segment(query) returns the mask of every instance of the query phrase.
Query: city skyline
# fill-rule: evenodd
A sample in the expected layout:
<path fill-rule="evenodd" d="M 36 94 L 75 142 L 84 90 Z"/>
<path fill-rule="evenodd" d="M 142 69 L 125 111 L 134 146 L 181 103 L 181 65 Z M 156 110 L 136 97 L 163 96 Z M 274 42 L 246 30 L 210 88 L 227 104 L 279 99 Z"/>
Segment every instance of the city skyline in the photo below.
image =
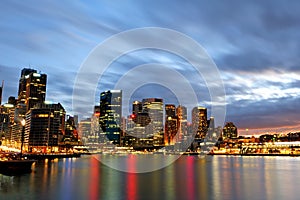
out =
<path fill-rule="evenodd" d="M 148 2 L 147 7 L 138 1 L 131 5 L 120 1 L 113 4 L 109 2 L 99 2 L 88 5 L 81 2 L 73 2 L 68 7 L 54 2 L 50 4 L 17 2 L 10 1 L 3 4 L 1 14 L 3 22 L 0 26 L 2 32 L 0 36 L 2 56 L 0 66 L 0 81 L 5 80 L 3 96 L 3 103 L 8 97 L 17 95 L 17 84 L 20 70 L 25 67 L 31 67 L 49 75 L 46 99 L 61 103 L 69 113 L 73 114 L 71 103 L 72 89 L 76 74 L 82 62 L 93 48 L 108 37 L 125 30 L 147 26 L 156 26 L 174 29 L 183 32 L 202 44 L 217 65 L 225 85 L 227 109 L 226 121 L 233 121 L 239 129 L 239 133 L 247 133 L 246 128 L 249 129 L 249 135 L 258 132 L 281 132 L 299 130 L 299 86 L 300 80 L 299 63 L 299 25 L 300 17 L 297 11 L 300 6 L 295 0 L 288 3 L 277 1 L 269 1 L 259 4 L 255 1 L 246 3 L 234 1 L 235 6 L 219 3 L 207 4 L 201 1 L 195 1 L 191 4 L 164 2 L 158 6 Z M 165 54 L 158 56 L 152 52 L 142 52 L 131 55 L 131 59 L 139 58 L 134 64 L 152 61 L 174 64 L 180 70 L 186 67 L 180 61 Z M 203 86 L 204 95 L 201 99 L 204 107 L 209 107 L 209 98 Z M 133 61 L 127 58 L 121 58 L 116 66 L 125 65 Z M 108 82 L 98 88 L 97 93 L 111 88 Z M 116 71 L 111 71 L 112 77 L 121 75 Z M 189 16 L 184 12 L 189 9 Z M 138 93 L 137 99 L 141 99 Z M 59 96 L 60 100 L 55 99 Z"/>

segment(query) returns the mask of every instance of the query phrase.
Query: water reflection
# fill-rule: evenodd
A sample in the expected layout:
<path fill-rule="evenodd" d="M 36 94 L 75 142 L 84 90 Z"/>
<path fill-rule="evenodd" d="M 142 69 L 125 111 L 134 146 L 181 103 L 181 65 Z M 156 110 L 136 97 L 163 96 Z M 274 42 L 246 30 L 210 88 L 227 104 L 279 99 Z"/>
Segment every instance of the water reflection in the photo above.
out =
<path fill-rule="evenodd" d="M 144 173 L 128 173 L 117 171 L 106 166 L 93 157 L 85 157 L 77 159 L 72 159 L 50 160 L 36 164 L 32 173 L 20 176 L 10 176 L 0 175 L 0 199 L 5 196 L 5 199 L 88 199 L 92 200 L 101 199 L 124 199 L 128 200 L 147 199 L 298 199 L 300 192 L 297 185 L 300 175 L 298 168 L 300 158 L 279 158 L 257 157 L 223 157 L 219 156 L 209 157 L 183 156 L 173 164 L 163 169 L 154 172 Z M 139 156 L 135 155 L 124 156 L 124 160 L 129 171 L 134 171 L 137 166 Z M 164 159 L 164 163 L 168 159 L 168 155 L 164 156 L 158 156 L 156 162 L 160 162 L 160 159 Z"/>

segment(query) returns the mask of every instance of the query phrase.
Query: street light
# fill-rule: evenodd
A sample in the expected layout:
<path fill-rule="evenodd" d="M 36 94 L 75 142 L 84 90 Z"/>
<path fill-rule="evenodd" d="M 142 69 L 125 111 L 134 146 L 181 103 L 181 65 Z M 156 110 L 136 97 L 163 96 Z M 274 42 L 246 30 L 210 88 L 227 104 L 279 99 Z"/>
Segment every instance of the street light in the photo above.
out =
<path fill-rule="evenodd" d="M 25 132 L 25 119 L 22 119 L 21 122 L 22 127 L 21 138 L 21 150 L 20 157 L 22 157 L 22 153 L 24 140 Z"/>

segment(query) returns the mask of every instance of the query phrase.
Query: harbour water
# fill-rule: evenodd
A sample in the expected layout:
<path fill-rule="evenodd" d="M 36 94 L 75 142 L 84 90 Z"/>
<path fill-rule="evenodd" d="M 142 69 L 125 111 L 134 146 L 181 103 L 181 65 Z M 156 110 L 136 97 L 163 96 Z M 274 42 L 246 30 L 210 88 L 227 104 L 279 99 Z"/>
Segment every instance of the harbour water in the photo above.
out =
<path fill-rule="evenodd" d="M 132 200 L 145 199 L 226 199 L 234 200 L 243 199 L 299 199 L 300 195 L 299 182 L 300 184 L 300 170 L 299 172 L 300 161 L 300 157 L 252 157 L 230 156 L 181 156 L 177 161 L 166 167 L 152 172 L 144 173 L 127 173 L 115 170 L 103 164 L 92 156 L 84 156 L 80 158 L 67 158 L 35 163 L 32 173 L 19 176 L 8 176 L 0 174 L 0 199 L 62 199 L 66 200 L 71 199 L 128 199 Z M 162 160 L 171 155 L 151 155 L 157 157 L 157 161 Z M 144 155 L 130 155 L 127 159 L 130 161 Z M 109 156 L 113 159 L 118 155 L 104 155 L 109 160 Z"/>

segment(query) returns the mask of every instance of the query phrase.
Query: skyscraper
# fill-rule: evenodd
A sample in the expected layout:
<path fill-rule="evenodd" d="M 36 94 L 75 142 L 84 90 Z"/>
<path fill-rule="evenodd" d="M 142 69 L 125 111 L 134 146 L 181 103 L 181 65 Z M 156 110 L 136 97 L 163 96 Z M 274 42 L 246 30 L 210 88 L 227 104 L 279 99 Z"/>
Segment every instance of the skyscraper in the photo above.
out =
<path fill-rule="evenodd" d="M 200 139 L 205 137 L 207 133 L 208 128 L 207 115 L 207 109 L 203 107 L 194 107 L 192 111 L 192 118 L 193 134 L 195 134 L 195 138 L 196 138 Z"/>
<path fill-rule="evenodd" d="M 182 138 L 188 134 L 187 131 L 187 108 L 184 106 L 180 105 L 176 108 L 176 112 L 178 119 L 178 132 L 177 137 L 178 139 L 176 140 L 181 140 Z"/>
<path fill-rule="evenodd" d="M 132 114 L 135 114 L 142 113 L 143 108 L 142 103 L 143 102 L 138 101 L 134 101 L 133 104 L 132 110 Z"/>
<path fill-rule="evenodd" d="M 25 68 L 21 70 L 21 76 L 19 80 L 18 97 L 18 104 L 25 104 L 26 98 L 26 85 L 27 79 L 31 73 L 37 73 L 37 71 L 33 69 Z"/>
<path fill-rule="evenodd" d="M 100 112 L 99 123 L 101 128 L 103 132 L 101 133 L 100 142 L 103 143 L 110 141 L 109 143 L 118 144 L 120 144 L 121 119 L 122 115 L 122 91 L 120 90 L 107 90 L 109 91 L 102 92 L 100 96 Z"/>
<path fill-rule="evenodd" d="M 81 137 L 84 144 L 87 145 L 97 144 L 98 142 L 98 138 L 94 135 L 90 132 L 92 132 L 91 127 L 91 118 L 87 118 L 80 121 L 78 125 L 78 133 L 80 137 Z M 98 127 L 99 125 L 99 121 L 97 121 Z"/>
<path fill-rule="evenodd" d="M 164 141 L 163 122 L 163 99 L 155 98 L 150 98 L 146 99 L 143 99 L 142 104 L 143 102 L 143 112 L 148 114 L 150 118 L 151 122 L 145 127 L 145 131 L 148 138 L 153 136 L 153 145 L 156 146 L 160 146 L 164 145 Z"/>
<path fill-rule="evenodd" d="M 165 107 L 165 114 L 166 112 L 165 121 L 165 144 L 168 145 L 174 145 L 176 141 L 176 137 L 178 129 L 178 118 L 176 114 L 176 109 L 175 105 L 171 104 L 166 104 Z"/>
<path fill-rule="evenodd" d="M 100 110 L 100 106 L 94 106 L 94 111 L 90 121 L 90 132 L 88 133 L 89 134 L 84 136 L 86 137 L 85 140 L 86 144 L 90 144 L 88 145 L 94 144 L 98 144 L 99 142 L 100 127 L 99 124 Z M 82 123 L 82 120 L 81 121 Z"/>
<path fill-rule="evenodd" d="M 46 93 L 46 89 L 47 75 L 38 73 L 37 72 L 36 70 L 24 68 L 21 73 L 21 76 L 19 82 L 18 103 L 21 104 L 25 104 L 26 106 L 26 111 L 27 111 L 31 108 L 32 108 L 37 104 L 42 104 L 45 100 Z"/>
<path fill-rule="evenodd" d="M 58 104 L 41 104 L 37 105 L 31 109 L 26 113 L 25 137 L 25 144 L 28 144 L 29 150 L 33 151 L 37 150 L 48 151 L 53 150 L 58 151 L 58 138 L 62 135 L 64 131 L 65 121 L 65 110 L 59 102 Z"/>

